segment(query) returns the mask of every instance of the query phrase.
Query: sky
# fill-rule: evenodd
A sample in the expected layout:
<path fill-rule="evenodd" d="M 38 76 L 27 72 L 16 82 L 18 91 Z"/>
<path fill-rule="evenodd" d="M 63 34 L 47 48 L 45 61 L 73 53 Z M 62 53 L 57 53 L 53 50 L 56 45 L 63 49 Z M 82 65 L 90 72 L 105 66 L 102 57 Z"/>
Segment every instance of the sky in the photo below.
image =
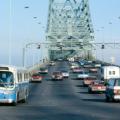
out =
<path fill-rule="evenodd" d="M 20 66 L 22 66 L 22 59 L 23 49 L 27 43 L 36 42 L 40 42 L 45 40 L 45 33 L 47 22 L 48 10 L 49 0 L 5 0 L 0 0 L 0 51 L 0 64 L 10 64 Z M 120 16 L 119 10 L 120 12 L 120 0 L 89 0 L 91 16 L 92 21 L 93 25 L 95 38 L 95 42 L 120 42 L 120 19 L 117 18 Z M 29 66 L 35 63 L 40 61 L 42 59 L 43 53 L 44 50 L 39 50 L 35 48 L 31 47 L 31 48 L 26 50 L 25 60 L 26 65 Z M 110 49 L 104 50 L 99 49 L 95 51 L 96 57 L 100 59 L 103 59 L 107 61 L 110 61 L 111 57 L 115 56 L 115 62 L 120 65 L 119 49 L 113 50 Z M 29 8 L 25 8 L 25 6 L 29 6 Z M 34 17 L 38 17 L 35 20 Z M 11 8 L 10 5 L 10 1 L 11 1 Z"/>

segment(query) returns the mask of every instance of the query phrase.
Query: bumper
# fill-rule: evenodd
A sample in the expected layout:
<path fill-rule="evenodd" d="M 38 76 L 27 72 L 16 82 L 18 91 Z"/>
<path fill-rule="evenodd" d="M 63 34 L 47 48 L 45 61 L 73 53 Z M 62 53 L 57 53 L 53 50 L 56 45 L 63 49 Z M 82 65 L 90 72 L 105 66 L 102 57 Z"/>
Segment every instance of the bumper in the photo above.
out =
<path fill-rule="evenodd" d="M 69 77 L 69 74 L 63 74 L 63 77 Z"/>
<path fill-rule="evenodd" d="M 55 77 L 57 78 L 51 78 L 54 80 L 62 80 L 64 78 L 58 77 L 59 78 Z"/>
<path fill-rule="evenodd" d="M 12 99 L 0 99 L 0 103 L 13 103 L 15 101 Z"/>
<path fill-rule="evenodd" d="M 31 82 L 41 82 L 43 80 L 41 79 L 32 79 Z"/>
<path fill-rule="evenodd" d="M 94 92 L 105 92 L 107 90 L 105 89 L 91 89 L 93 93 Z"/>
<path fill-rule="evenodd" d="M 120 100 L 120 95 L 114 95 L 114 99 L 116 100 Z"/>

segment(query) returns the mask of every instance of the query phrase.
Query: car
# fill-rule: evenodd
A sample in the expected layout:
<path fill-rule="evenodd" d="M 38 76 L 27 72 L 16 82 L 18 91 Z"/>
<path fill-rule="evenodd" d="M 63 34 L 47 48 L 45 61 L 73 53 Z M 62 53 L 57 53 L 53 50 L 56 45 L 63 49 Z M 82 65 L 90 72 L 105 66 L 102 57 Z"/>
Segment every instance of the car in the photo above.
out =
<path fill-rule="evenodd" d="M 39 73 L 34 73 L 31 77 L 31 82 L 42 82 L 43 78 L 43 76 Z"/>
<path fill-rule="evenodd" d="M 62 75 L 64 78 L 68 78 L 69 76 L 69 72 L 66 70 L 62 70 L 61 73 L 62 71 Z"/>
<path fill-rule="evenodd" d="M 61 71 L 56 71 L 52 73 L 52 80 L 63 80 L 63 76 Z"/>
<path fill-rule="evenodd" d="M 98 68 L 94 67 L 90 67 L 92 68 L 89 68 L 89 72 L 92 73 L 97 73 L 98 72 Z"/>
<path fill-rule="evenodd" d="M 47 74 L 48 72 L 48 68 L 46 67 L 42 67 L 39 69 L 39 73 Z"/>
<path fill-rule="evenodd" d="M 75 67 L 77 68 L 73 68 L 72 71 L 74 73 L 79 73 L 81 71 L 80 67 Z"/>
<path fill-rule="evenodd" d="M 72 69 L 77 68 L 80 66 L 78 64 L 73 62 L 73 63 L 70 64 L 70 68 Z"/>
<path fill-rule="evenodd" d="M 107 102 L 112 101 L 120 100 L 120 78 L 112 78 L 108 80 L 106 87 L 106 93 L 105 91 L 106 100 Z"/>
<path fill-rule="evenodd" d="M 80 60 L 79 62 L 80 66 L 83 66 L 86 62 L 86 60 Z"/>
<path fill-rule="evenodd" d="M 55 64 L 55 62 L 54 61 L 50 61 L 49 64 L 50 66 L 54 66 Z"/>
<path fill-rule="evenodd" d="M 97 80 L 96 76 L 90 76 L 85 78 L 84 78 L 83 82 L 83 86 L 88 86 L 89 85 L 96 80 Z"/>
<path fill-rule="evenodd" d="M 77 78 L 83 80 L 85 80 L 83 79 L 89 77 L 89 73 L 83 70 L 82 70 L 78 73 Z"/>
<path fill-rule="evenodd" d="M 101 92 L 105 92 L 106 90 L 105 82 L 100 80 L 96 80 L 92 82 L 88 87 L 88 92 L 90 93 Z"/>
<path fill-rule="evenodd" d="M 59 61 L 63 61 L 63 59 L 61 58 L 56 59 Z"/>

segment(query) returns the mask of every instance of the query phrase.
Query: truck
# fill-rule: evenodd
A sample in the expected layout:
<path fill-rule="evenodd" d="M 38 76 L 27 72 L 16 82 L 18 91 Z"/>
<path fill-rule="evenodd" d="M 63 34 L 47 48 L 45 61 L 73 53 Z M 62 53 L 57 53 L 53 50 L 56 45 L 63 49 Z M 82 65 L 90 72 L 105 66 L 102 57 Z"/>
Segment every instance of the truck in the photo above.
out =
<path fill-rule="evenodd" d="M 100 72 L 101 80 L 102 80 L 106 81 L 111 78 L 120 78 L 120 67 L 118 66 L 104 66 L 101 68 L 101 72 L 100 70 L 101 74 Z"/>

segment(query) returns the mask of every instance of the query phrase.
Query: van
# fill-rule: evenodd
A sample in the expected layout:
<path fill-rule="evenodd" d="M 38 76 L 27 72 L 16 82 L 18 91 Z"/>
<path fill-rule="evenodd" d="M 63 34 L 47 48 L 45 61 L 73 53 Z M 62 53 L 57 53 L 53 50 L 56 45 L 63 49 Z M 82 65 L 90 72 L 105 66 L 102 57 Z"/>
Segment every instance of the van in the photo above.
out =
<path fill-rule="evenodd" d="M 120 67 L 116 66 L 106 66 L 102 67 L 100 72 L 102 72 L 100 74 L 101 80 L 107 81 L 108 79 L 113 78 L 120 78 Z"/>

